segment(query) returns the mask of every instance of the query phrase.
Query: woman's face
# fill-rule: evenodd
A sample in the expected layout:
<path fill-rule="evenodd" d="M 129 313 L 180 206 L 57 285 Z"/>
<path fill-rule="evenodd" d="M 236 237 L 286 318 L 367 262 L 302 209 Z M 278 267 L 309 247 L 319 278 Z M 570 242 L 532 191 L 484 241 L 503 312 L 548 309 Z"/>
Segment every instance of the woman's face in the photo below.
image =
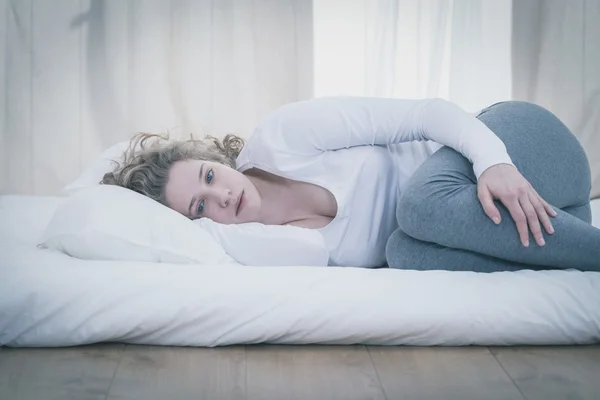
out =
<path fill-rule="evenodd" d="M 169 178 L 165 190 L 167 206 L 192 219 L 206 217 L 218 223 L 232 224 L 256 221 L 261 205 L 260 195 L 251 180 L 243 174 L 228 166 L 213 162 L 197 160 L 187 160 L 174 163 L 169 172 Z"/>

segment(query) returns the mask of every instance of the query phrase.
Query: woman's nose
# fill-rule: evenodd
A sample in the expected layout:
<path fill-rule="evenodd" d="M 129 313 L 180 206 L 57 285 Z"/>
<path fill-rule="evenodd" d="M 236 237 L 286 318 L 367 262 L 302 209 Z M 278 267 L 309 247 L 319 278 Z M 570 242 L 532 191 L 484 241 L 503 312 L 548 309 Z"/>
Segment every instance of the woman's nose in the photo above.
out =
<path fill-rule="evenodd" d="M 220 206 L 224 208 L 228 206 L 232 199 L 232 192 L 228 189 L 224 189 L 219 191 L 219 193 L 217 193 L 217 199 Z"/>

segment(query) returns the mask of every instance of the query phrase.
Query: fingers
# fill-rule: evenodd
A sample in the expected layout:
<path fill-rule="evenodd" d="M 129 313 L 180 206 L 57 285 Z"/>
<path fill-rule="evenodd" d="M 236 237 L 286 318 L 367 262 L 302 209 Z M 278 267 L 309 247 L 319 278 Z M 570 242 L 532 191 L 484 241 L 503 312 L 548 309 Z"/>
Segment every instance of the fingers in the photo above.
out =
<path fill-rule="evenodd" d="M 536 242 L 540 246 L 544 246 L 545 242 L 542 230 L 542 224 L 548 234 L 553 234 L 554 230 L 542 198 L 533 190 L 518 197 L 518 201 L 513 198 L 503 203 L 507 206 L 516 224 L 522 244 L 527 248 L 529 245 L 529 232 L 530 230 Z M 552 210 L 555 216 L 557 214 Z"/>
<path fill-rule="evenodd" d="M 529 228 L 536 242 L 540 246 L 544 246 L 545 244 L 541 228 L 540 221 L 538 218 L 538 214 L 528 195 L 524 195 L 518 200 L 524 212 L 528 222 Z"/>
<path fill-rule="evenodd" d="M 547 214 L 553 217 L 555 217 L 558 215 L 556 211 L 552 208 L 552 206 L 547 203 L 535 190 L 533 190 L 535 194 L 543 206 Z"/>
<path fill-rule="evenodd" d="M 512 197 L 509 199 L 501 200 L 505 206 L 506 206 L 515 222 L 520 238 L 521 242 L 525 247 L 529 247 L 529 232 L 527 222 L 527 218 L 517 197 Z"/>
<path fill-rule="evenodd" d="M 501 221 L 501 215 L 494 203 L 492 195 L 489 190 L 485 187 L 478 187 L 478 198 L 482 205 L 485 213 L 494 223 L 499 224 Z"/>
<path fill-rule="evenodd" d="M 549 234 L 553 234 L 554 230 L 550 217 L 557 217 L 557 213 L 535 190 L 527 180 L 515 170 L 509 169 L 503 170 L 497 169 L 482 177 L 478 184 L 478 197 L 487 216 L 497 224 L 501 222 L 501 215 L 494 203 L 494 199 L 499 200 L 508 210 L 516 225 L 521 242 L 525 247 L 529 247 L 529 230 L 539 246 L 545 246 L 544 230 Z"/>
<path fill-rule="evenodd" d="M 548 234 L 554 234 L 554 229 L 549 217 L 547 208 L 544 204 L 545 202 L 538 194 L 534 192 L 533 195 L 529 196 L 532 204 L 535 209 L 539 219 Z M 556 217 L 557 213 L 548 205 Z"/>

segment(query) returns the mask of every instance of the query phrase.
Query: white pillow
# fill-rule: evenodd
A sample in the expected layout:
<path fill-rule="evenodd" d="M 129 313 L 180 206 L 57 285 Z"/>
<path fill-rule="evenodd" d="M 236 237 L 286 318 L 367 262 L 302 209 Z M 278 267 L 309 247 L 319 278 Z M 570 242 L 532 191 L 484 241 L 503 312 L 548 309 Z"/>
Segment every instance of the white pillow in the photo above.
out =
<path fill-rule="evenodd" d="M 121 187 L 110 185 L 98 185 L 90 188 L 79 190 L 60 205 L 41 237 L 40 247 L 56 250 L 77 258 L 101 260 L 144 261 L 153 262 L 213 264 L 231 264 L 235 262 L 210 234 L 179 213 L 145 196 Z"/>
<path fill-rule="evenodd" d="M 251 223 L 224 225 L 206 218 L 194 220 L 194 222 L 211 234 L 220 244 L 228 254 L 241 264 L 263 266 L 328 266 L 329 252 L 325 244 L 323 236 L 316 230 L 294 226 L 266 225 L 259 223 Z"/>
<path fill-rule="evenodd" d="M 129 148 L 130 141 L 123 141 L 112 146 L 101 153 L 100 156 L 87 166 L 79 177 L 74 181 L 67 185 L 62 189 L 61 194 L 66 195 L 70 195 L 82 189 L 97 186 L 106 173 L 113 171 L 116 165 L 115 162 L 121 162 L 125 151 Z"/>
<path fill-rule="evenodd" d="M 115 165 L 114 161 L 120 161 L 130 142 L 124 141 L 111 146 L 87 167 L 78 179 L 63 188 L 62 193 L 73 196 L 56 212 L 42 239 L 42 245 L 81 258 L 89 258 L 174 262 L 200 262 L 204 254 L 204 245 L 197 243 L 205 241 L 208 232 L 213 243 L 217 243 L 221 249 L 215 257 L 207 256 L 209 260 L 221 259 L 226 252 L 229 258 L 225 262 L 234 260 L 244 265 L 265 266 L 328 266 L 329 252 L 319 231 L 299 227 L 266 225 L 257 223 L 230 225 L 219 224 L 207 219 L 192 221 L 178 213 L 139 194 L 123 188 L 99 184 L 104 174 L 113 170 Z M 193 237 L 189 235 L 190 225 L 199 233 Z M 176 243 L 171 238 L 180 238 Z"/>
<path fill-rule="evenodd" d="M 74 257 L 85 259 L 212 264 L 240 264 L 258 266 L 327 266 L 329 255 L 322 236 L 318 231 L 292 226 L 269 226 L 257 223 L 230 225 L 219 224 L 208 219 L 191 220 L 175 211 L 131 190 L 111 185 L 98 185 L 93 187 L 82 189 L 68 198 L 59 206 L 42 235 L 39 245 L 44 248 L 54 249 Z"/>

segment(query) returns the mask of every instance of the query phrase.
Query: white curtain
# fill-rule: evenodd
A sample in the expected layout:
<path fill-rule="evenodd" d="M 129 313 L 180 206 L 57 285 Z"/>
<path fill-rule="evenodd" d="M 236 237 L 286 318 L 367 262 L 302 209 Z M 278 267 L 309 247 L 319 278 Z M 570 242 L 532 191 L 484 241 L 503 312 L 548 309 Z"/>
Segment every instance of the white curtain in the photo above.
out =
<path fill-rule="evenodd" d="M 535 102 L 551 110 L 569 127 L 578 138 L 586 152 L 591 166 L 592 178 L 592 198 L 600 198 L 600 0 L 529 0 L 527 1 L 515 1 L 513 8 L 513 44 L 512 61 L 514 78 L 513 83 L 513 91 L 515 99 Z"/>
<path fill-rule="evenodd" d="M 346 94 L 407 98 L 442 97 L 455 102 L 474 112 L 492 103 L 511 97 L 511 80 L 510 35 L 511 0 L 482 1 L 475 0 L 344 0 L 315 0 L 315 91 L 317 95 Z M 328 37 L 337 37 L 337 40 L 323 41 Z M 351 46 L 342 46 L 347 42 L 351 42 Z"/>
<path fill-rule="evenodd" d="M 593 196 L 600 196 L 600 23 L 600 0 L 240 0 L 60 0 L 0 0 L 0 193 L 54 194 L 80 172 L 101 150 L 140 131 L 165 131 L 221 134 L 232 132 L 247 136 L 262 116 L 280 104 L 315 96 L 342 94 L 399 97 L 444 97 L 472 112 L 500 100 L 518 99 L 536 102 L 555 112 L 580 139 L 590 159 L 594 181 Z"/>
<path fill-rule="evenodd" d="M 60 0 L 0 0 L 0 158 L 0 189 L 1 193 L 55 194 L 70 181 L 103 149 L 140 131 L 158 132 L 169 129 L 177 133 L 214 134 L 218 136 L 231 132 L 246 136 L 267 112 L 283 103 L 313 97 L 312 0 Z"/>
<path fill-rule="evenodd" d="M 549 109 L 562 119 L 584 146 L 592 168 L 592 197 L 600 197 L 600 23 L 600 0 L 379 0 L 315 0 L 315 95 L 344 94 L 407 98 L 441 97 L 454 102 L 472 113 L 495 102 L 513 99 L 535 102 Z M 321 40 L 335 35 L 338 40 Z"/>

